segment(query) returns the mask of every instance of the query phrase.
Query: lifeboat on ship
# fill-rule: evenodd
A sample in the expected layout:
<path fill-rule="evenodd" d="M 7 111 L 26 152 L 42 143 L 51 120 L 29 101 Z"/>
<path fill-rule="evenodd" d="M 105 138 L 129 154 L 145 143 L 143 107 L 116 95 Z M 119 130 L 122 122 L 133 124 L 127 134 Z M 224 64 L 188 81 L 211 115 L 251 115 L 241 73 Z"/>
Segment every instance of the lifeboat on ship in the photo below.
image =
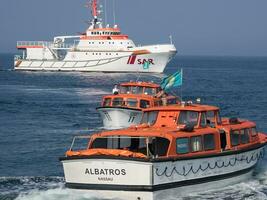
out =
<path fill-rule="evenodd" d="M 267 139 L 266 134 L 257 131 L 255 122 L 237 118 L 221 118 L 219 108 L 214 106 L 186 103 L 179 105 L 153 107 L 145 110 L 140 125 L 129 127 L 128 129 L 108 131 L 86 136 L 75 136 L 72 144 L 66 155 L 60 159 L 63 165 L 67 188 L 90 191 L 97 191 L 101 194 L 116 198 L 129 199 L 168 199 L 169 195 L 176 197 L 190 191 L 196 192 L 202 189 L 211 189 L 241 182 L 250 178 L 254 169 L 264 154 L 264 150 Z M 86 147 L 75 145 L 78 140 L 86 140 Z"/>
<path fill-rule="evenodd" d="M 104 96 L 102 100 L 101 107 L 98 107 L 97 109 L 102 119 L 104 129 L 115 129 L 126 128 L 132 125 L 136 125 L 140 123 L 142 118 L 143 111 L 144 109 L 158 106 L 167 105 L 179 104 L 180 102 L 179 98 L 167 94 L 163 92 L 159 85 L 151 82 L 129 82 L 125 83 L 121 83 L 120 85 L 115 85 L 113 90 L 113 94 Z"/>

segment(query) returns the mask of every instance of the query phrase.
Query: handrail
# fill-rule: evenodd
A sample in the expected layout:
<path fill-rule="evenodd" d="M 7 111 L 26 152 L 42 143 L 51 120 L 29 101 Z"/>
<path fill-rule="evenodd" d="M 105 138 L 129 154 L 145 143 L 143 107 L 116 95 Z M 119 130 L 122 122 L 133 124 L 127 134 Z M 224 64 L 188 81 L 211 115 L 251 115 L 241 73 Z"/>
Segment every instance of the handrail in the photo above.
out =
<path fill-rule="evenodd" d="M 121 139 L 125 139 L 129 138 L 131 139 L 136 138 L 141 139 L 145 139 L 146 144 L 147 156 L 149 157 L 153 154 L 150 151 L 149 146 L 149 142 L 150 140 L 148 139 L 153 138 L 155 137 L 148 136 L 144 137 L 146 136 L 118 136 L 120 135 L 116 136 L 110 135 L 112 136 L 96 137 L 97 138 L 111 138 L 116 139 L 120 138 Z M 77 139 L 90 139 L 93 137 L 90 135 L 86 135 L 88 136 L 74 136 L 70 147 L 69 150 L 70 151 L 72 151 L 73 146 L 74 146 L 76 138 Z M 89 149 L 89 146 L 88 147 Z"/>
<path fill-rule="evenodd" d="M 18 41 L 17 44 L 18 48 L 20 46 L 40 46 L 45 47 L 56 48 L 60 48 L 64 49 L 68 48 L 72 48 L 76 45 L 72 44 L 64 43 L 56 43 L 44 41 Z"/>

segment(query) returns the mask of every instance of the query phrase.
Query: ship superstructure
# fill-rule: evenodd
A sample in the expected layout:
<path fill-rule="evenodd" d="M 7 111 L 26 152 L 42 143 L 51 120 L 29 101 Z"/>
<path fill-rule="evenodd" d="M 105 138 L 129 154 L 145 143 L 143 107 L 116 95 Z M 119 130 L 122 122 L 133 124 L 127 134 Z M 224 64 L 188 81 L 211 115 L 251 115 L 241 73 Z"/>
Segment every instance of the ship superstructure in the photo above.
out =
<path fill-rule="evenodd" d="M 89 27 L 84 34 L 72 36 L 56 36 L 52 42 L 40 41 L 21 41 L 17 42 L 17 48 L 22 51 L 22 56 L 15 56 L 15 70 L 38 70 L 61 71 L 92 71 L 115 72 L 153 72 L 162 73 L 167 64 L 173 57 L 176 53 L 176 47 L 172 44 L 167 44 L 140 46 L 136 46 L 129 36 L 121 33 L 120 28 L 115 24 L 112 28 L 108 24 L 103 26 L 102 20 L 99 19 L 100 12 L 98 8 L 98 0 L 92 0 L 89 4 L 91 8 L 93 18 L 90 23 Z"/>

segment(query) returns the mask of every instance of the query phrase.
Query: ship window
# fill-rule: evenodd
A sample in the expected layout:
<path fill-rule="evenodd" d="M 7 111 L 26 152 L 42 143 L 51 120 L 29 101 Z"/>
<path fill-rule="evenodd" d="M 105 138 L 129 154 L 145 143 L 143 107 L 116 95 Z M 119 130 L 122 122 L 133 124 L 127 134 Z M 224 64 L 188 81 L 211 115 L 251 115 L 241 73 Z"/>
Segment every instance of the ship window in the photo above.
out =
<path fill-rule="evenodd" d="M 93 142 L 92 146 L 90 147 L 95 149 L 99 148 L 102 149 L 106 149 L 107 148 L 108 140 L 107 138 L 96 138 Z"/>
<path fill-rule="evenodd" d="M 144 93 L 148 95 L 156 95 L 156 89 L 155 88 L 145 87 Z"/>
<path fill-rule="evenodd" d="M 217 124 L 220 124 L 218 125 L 222 124 L 220 113 L 219 110 L 216 114 L 217 120 Z"/>
<path fill-rule="evenodd" d="M 132 88 L 132 93 L 135 94 L 143 94 L 143 87 L 137 86 Z"/>
<path fill-rule="evenodd" d="M 179 125 L 191 124 L 195 126 L 197 125 L 198 121 L 198 112 L 192 111 L 181 111 L 179 115 L 178 122 Z"/>
<path fill-rule="evenodd" d="M 169 146 L 169 142 L 170 143 L 168 139 L 164 138 L 157 137 L 155 138 L 149 138 L 148 146 L 150 154 L 151 154 L 156 157 L 165 156 L 166 156 L 168 151 Z"/>
<path fill-rule="evenodd" d="M 205 134 L 203 140 L 204 138 L 204 150 L 214 150 L 215 148 L 214 134 Z"/>
<path fill-rule="evenodd" d="M 189 139 L 187 138 L 178 138 L 176 141 L 176 152 L 179 154 L 184 154 L 189 153 Z"/>
<path fill-rule="evenodd" d="M 118 55 L 118 53 L 115 54 Z"/>
<path fill-rule="evenodd" d="M 123 106 L 123 98 L 114 98 L 112 104 L 114 106 Z"/>
<path fill-rule="evenodd" d="M 195 137 L 191 137 L 190 140 L 191 144 L 191 148 L 192 152 L 195 152 L 202 151 L 203 147 L 202 149 L 202 137 L 200 136 L 193 136 Z"/>
<path fill-rule="evenodd" d="M 213 127 L 215 127 L 215 116 L 214 111 L 209 111 L 206 113 L 207 121 L 207 125 Z"/>
<path fill-rule="evenodd" d="M 251 130 L 251 135 L 254 136 L 252 137 L 257 136 L 257 132 L 256 127 L 253 127 Z"/>
<path fill-rule="evenodd" d="M 249 143 L 249 130 L 247 129 L 242 129 L 240 133 L 241 135 L 241 144 L 244 144 Z"/>
<path fill-rule="evenodd" d="M 141 122 L 141 124 L 144 123 L 146 123 L 150 125 L 154 125 L 156 121 L 158 115 L 158 111 L 153 111 L 149 112 L 145 112 L 143 115 Z"/>
<path fill-rule="evenodd" d="M 140 108 L 148 108 L 150 106 L 150 102 L 146 100 L 140 100 Z"/>
<path fill-rule="evenodd" d="M 138 103 L 137 99 L 129 98 L 128 98 L 126 102 L 126 106 L 133 107 L 137 107 L 137 101 Z"/>
<path fill-rule="evenodd" d="M 111 104 L 111 98 L 105 98 L 103 104 L 103 106 L 110 106 Z"/>
<path fill-rule="evenodd" d="M 177 103 L 176 100 L 175 96 L 174 98 L 171 98 L 167 99 L 167 105 L 173 105 Z"/>
<path fill-rule="evenodd" d="M 232 146 L 235 146 L 239 145 L 239 135 L 240 135 L 238 130 L 234 130 L 236 131 L 231 131 L 231 135 L 230 133 L 231 137 L 231 142 Z"/>
<path fill-rule="evenodd" d="M 131 90 L 129 86 L 121 86 L 120 89 L 120 93 L 122 94 L 126 94 L 130 93 L 130 89 Z"/>
<path fill-rule="evenodd" d="M 201 117 L 200 126 L 202 127 L 206 127 L 207 125 L 206 115 L 203 111 L 203 113 L 201 113 Z"/>
<path fill-rule="evenodd" d="M 154 102 L 154 106 L 162 106 L 163 105 L 162 100 L 155 100 Z"/>

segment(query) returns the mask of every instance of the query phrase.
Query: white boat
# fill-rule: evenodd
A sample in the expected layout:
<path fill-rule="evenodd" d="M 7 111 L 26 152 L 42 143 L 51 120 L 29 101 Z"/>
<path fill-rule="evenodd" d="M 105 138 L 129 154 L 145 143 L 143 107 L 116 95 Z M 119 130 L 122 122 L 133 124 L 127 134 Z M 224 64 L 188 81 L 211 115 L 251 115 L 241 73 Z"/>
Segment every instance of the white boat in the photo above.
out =
<path fill-rule="evenodd" d="M 97 110 L 102 118 L 103 124 L 103 128 L 108 130 L 115 129 L 126 128 L 132 125 L 136 125 L 140 123 L 143 115 L 143 110 L 150 107 L 160 106 L 164 104 L 166 105 L 179 104 L 180 100 L 176 97 L 164 93 L 165 98 L 161 98 L 157 95 L 162 93 L 162 90 L 159 85 L 152 82 L 131 81 L 131 82 L 122 83 L 117 86 L 117 91 L 115 94 L 107 95 L 102 98 L 102 103 L 101 107 L 98 107 Z"/>
<path fill-rule="evenodd" d="M 121 130 L 108 131 L 87 136 L 75 137 L 69 151 L 66 152 L 66 156 L 60 159 L 63 165 L 66 183 L 66 187 L 87 192 L 96 192 L 100 195 L 106 195 L 105 198 L 133 199 L 138 200 L 171 199 L 190 192 L 203 191 L 203 187 L 207 190 L 234 184 L 251 178 L 252 173 L 259 161 L 264 155 L 264 150 L 267 139 L 266 135 L 256 131 L 256 124 L 248 120 L 220 118 L 218 107 L 196 104 L 179 105 L 148 108 L 144 113 L 155 112 L 154 119 L 145 118 L 142 125 Z M 77 139 L 87 139 L 86 147 L 74 148 Z"/>
<path fill-rule="evenodd" d="M 22 56 L 16 55 L 14 60 L 15 70 L 31 70 L 35 71 L 39 70 L 58 71 L 88 71 L 111 72 L 149 72 L 162 73 L 164 70 L 167 64 L 177 52 L 175 46 L 172 44 L 164 44 L 141 46 L 136 46 L 134 42 L 127 36 L 129 35 L 122 34 L 118 26 L 109 27 L 109 25 L 103 26 L 99 17 L 98 2 L 97 0 L 93 0 L 91 5 L 93 18 L 90 27 L 87 29 L 85 34 L 73 36 L 56 36 L 52 42 L 42 41 L 21 41 L 17 42 L 17 48 L 22 51 Z"/>

